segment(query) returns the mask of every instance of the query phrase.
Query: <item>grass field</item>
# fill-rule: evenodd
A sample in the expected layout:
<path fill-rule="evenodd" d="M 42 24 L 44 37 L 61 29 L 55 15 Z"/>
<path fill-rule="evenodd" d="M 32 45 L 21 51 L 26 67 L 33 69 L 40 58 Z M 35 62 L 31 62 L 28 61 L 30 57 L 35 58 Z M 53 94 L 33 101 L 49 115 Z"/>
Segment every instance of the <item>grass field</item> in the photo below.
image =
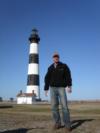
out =
<path fill-rule="evenodd" d="M 0 133 L 65 133 L 64 128 L 54 131 L 52 128 L 53 124 L 52 118 L 51 109 L 49 104 L 45 104 L 23 105 L 19 105 L 8 103 L 0 103 Z M 84 103 L 71 103 L 69 104 L 69 108 L 71 116 L 72 129 L 72 133 L 100 133 L 100 102 L 86 102 Z M 60 107 L 60 111 L 61 113 L 61 109 Z"/>

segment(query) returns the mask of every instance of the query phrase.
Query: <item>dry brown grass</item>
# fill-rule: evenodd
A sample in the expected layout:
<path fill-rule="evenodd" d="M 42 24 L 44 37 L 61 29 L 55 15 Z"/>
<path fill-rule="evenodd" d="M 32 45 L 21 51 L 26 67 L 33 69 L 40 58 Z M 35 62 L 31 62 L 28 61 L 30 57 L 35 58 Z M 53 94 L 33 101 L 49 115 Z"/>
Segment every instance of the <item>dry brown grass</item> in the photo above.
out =
<path fill-rule="evenodd" d="M 64 128 L 58 129 L 60 130 L 54 131 L 52 129 L 52 125 L 53 125 L 51 113 L 50 105 L 41 105 L 43 104 L 37 105 L 25 105 L 7 104 L 1 104 L 0 111 L 0 131 L 3 133 L 42 133 L 64 133 Z M 73 127 L 72 133 L 100 133 L 100 103 L 75 103 L 73 104 L 69 104 L 69 107 L 71 114 L 72 127 Z"/>

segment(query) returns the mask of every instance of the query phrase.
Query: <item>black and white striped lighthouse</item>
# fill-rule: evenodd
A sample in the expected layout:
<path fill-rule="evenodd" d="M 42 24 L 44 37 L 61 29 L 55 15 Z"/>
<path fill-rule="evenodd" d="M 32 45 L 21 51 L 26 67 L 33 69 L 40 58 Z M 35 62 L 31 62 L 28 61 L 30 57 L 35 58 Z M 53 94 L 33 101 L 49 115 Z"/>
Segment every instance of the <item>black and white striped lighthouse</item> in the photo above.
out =
<path fill-rule="evenodd" d="M 39 80 L 39 44 L 40 38 L 38 34 L 38 32 L 35 28 L 34 30 L 33 28 L 32 33 L 29 38 L 30 43 L 29 54 L 29 58 L 28 71 L 27 84 L 27 88 L 26 93 L 33 93 L 33 91 L 36 95 L 36 98 L 39 99 L 40 99 L 40 95 Z"/>

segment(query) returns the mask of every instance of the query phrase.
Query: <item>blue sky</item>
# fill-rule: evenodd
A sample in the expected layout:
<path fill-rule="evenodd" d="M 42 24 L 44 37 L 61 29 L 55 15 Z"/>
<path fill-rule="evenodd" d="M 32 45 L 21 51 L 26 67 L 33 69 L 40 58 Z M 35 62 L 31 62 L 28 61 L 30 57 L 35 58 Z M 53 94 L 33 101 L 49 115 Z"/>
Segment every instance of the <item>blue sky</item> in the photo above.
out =
<path fill-rule="evenodd" d="M 73 94 L 68 94 L 68 98 L 73 100 L 94 99 L 100 99 L 100 39 L 100 0 L 8 0 L 0 0 L 0 96 L 6 99 L 11 97 L 15 98 L 17 93 L 22 89 L 25 93 L 26 89 L 27 76 L 28 66 L 29 44 L 28 38 L 30 35 L 31 31 L 35 26 L 39 30 L 39 34 L 41 39 L 39 46 L 40 66 L 40 79 L 41 99 L 49 99 L 49 97 L 45 98 L 43 89 L 44 85 L 44 77 L 48 67 L 52 62 L 52 55 L 54 51 L 58 51 L 61 57 L 61 61 L 67 63 L 70 68 L 72 73 L 73 83 Z"/>

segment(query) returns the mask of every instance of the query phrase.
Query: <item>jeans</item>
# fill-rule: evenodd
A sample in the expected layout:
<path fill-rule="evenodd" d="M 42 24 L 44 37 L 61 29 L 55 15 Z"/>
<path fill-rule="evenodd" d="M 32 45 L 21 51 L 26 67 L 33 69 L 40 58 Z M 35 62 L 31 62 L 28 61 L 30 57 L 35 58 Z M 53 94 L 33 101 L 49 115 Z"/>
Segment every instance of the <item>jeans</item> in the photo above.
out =
<path fill-rule="evenodd" d="M 61 104 L 62 109 L 63 123 L 64 121 L 65 127 L 70 128 L 71 127 L 70 120 L 70 115 L 67 103 L 67 99 L 66 92 L 64 87 L 50 87 L 51 102 L 51 106 L 53 117 L 55 124 L 60 124 L 61 126 L 61 119 L 59 111 L 59 99 Z"/>

